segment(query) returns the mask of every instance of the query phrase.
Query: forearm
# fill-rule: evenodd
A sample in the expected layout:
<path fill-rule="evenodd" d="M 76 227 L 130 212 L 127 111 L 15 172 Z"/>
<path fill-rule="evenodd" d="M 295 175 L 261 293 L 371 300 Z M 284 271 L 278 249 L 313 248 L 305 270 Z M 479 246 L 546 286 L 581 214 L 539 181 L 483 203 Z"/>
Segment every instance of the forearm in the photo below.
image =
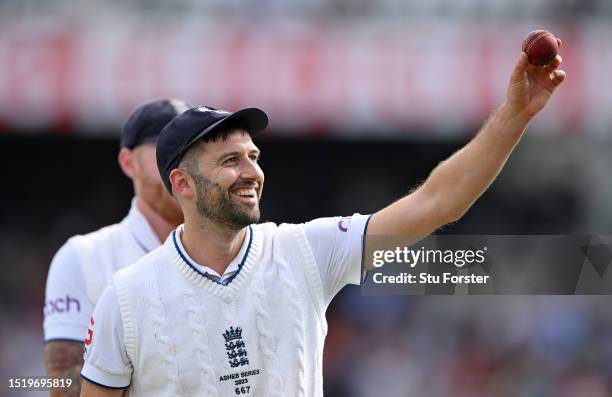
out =
<path fill-rule="evenodd" d="M 44 365 L 47 376 L 72 380 L 71 387 L 63 389 L 52 389 L 49 396 L 56 397 L 68 397 L 79 396 L 81 388 L 80 374 L 83 364 L 83 343 L 62 341 L 51 341 L 45 344 L 44 351 Z"/>
<path fill-rule="evenodd" d="M 441 212 L 445 223 L 455 221 L 461 217 L 490 185 L 499 173 L 528 125 L 528 118 L 510 110 L 506 105 L 502 105 L 490 118 L 472 141 L 436 167 L 422 187 L 432 196 Z"/>
<path fill-rule="evenodd" d="M 527 55 L 523 52 L 519 57 L 511 76 L 506 102 L 491 117 L 471 142 L 435 168 L 423 185 L 412 193 L 379 211 L 372 216 L 367 231 L 367 235 L 396 235 L 409 236 L 415 241 L 429 234 L 444 224 L 458 220 L 488 187 L 498 174 L 521 137 L 529 122 L 546 104 L 555 90 L 565 80 L 565 72 L 557 69 L 563 60 L 558 56 L 549 64 L 544 67 L 529 66 Z"/>

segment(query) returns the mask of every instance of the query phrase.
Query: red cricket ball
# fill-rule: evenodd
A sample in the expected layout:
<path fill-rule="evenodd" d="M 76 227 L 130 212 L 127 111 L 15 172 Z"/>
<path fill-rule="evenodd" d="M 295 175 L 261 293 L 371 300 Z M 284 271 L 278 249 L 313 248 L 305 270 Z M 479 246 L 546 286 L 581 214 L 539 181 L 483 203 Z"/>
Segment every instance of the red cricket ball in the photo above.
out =
<path fill-rule="evenodd" d="M 535 30 L 528 34 L 523 41 L 522 50 L 527 53 L 530 63 L 537 66 L 542 66 L 546 65 L 552 61 L 558 53 L 558 48 L 559 50 L 557 39 L 553 34 L 545 30 Z"/>

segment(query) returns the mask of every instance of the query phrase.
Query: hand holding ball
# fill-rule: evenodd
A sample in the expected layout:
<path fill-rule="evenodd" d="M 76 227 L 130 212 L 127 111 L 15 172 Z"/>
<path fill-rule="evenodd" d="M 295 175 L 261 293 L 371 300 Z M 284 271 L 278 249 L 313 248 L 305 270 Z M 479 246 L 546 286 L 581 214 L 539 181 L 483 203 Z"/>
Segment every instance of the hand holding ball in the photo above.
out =
<path fill-rule="evenodd" d="M 522 45 L 522 50 L 527 53 L 530 64 L 537 66 L 544 66 L 549 64 L 555 57 L 558 53 L 559 45 L 558 39 L 551 33 L 545 30 L 537 30 L 528 34 L 525 38 Z"/>
<path fill-rule="evenodd" d="M 565 71 L 559 69 L 563 60 L 557 51 L 563 42 L 547 31 L 539 30 L 528 34 L 523 42 L 522 49 L 510 78 L 510 82 L 507 93 L 506 104 L 511 111 L 521 115 L 528 121 L 544 108 L 556 89 L 566 78 Z"/>

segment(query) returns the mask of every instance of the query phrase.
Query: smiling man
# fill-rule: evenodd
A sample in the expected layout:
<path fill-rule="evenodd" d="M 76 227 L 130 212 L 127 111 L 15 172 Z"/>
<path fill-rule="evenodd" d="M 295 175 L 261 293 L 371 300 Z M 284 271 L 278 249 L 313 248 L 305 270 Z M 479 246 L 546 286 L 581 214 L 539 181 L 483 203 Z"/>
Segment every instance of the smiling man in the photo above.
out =
<path fill-rule="evenodd" d="M 322 396 L 322 357 L 326 330 L 325 311 L 334 295 L 345 285 L 360 283 L 363 234 L 425 236 L 444 224 L 459 219 L 493 181 L 532 118 L 541 110 L 566 74 L 557 69 L 562 61 L 558 58 L 545 67 L 528 66 L 526 54 L 522 53 L 512 74 L 507 99 L 470 143 L 438 166 L 419 189 L 371 216 L 356 214 L 349 218 L 323 218 L 303 224 L 259 224 L 259 205 L 265 177 L 258 163 L 259 151 L 251 138 L 265 129 L 268 119 L 263 111 L 251 107 L 232 114 L 206 107 L 193 108 L 176 117 L 161 133 L 157 148 L 158 169 L 167 189 L 173 193 L 183 210 L 185 223 L 172 232 L 164 245 L 114 276 L 114 284 L 105 291 L 94 312 L 83 372 L 83 396 L 115 396 L 128 387 L 130 396 L 164 396 L 187 395 Z"/>

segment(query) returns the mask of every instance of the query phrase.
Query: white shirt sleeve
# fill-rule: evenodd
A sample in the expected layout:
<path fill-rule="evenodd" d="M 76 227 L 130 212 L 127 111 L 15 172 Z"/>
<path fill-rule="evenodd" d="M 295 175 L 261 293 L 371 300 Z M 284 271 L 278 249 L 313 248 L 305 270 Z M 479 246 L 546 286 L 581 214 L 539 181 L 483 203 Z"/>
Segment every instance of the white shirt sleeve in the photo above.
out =
<path fill-rule="evenodd" d="M 44 307 L 44 341 L 59 340 L 73 340 L 82 342 L 85 338 L 88 322 L 94 307 L 88 297 L 81 266 L 76 250 L 69 240 L 58 251 L 52 260 L 47 278 Z"/>
<path fill-rule="evenodd" d="M 323 288 L 324 297 L 326 306 L 336 294 L 347 284 L 360 284 L 362 275 L 361 269 L 362 265 L 362 253 L 363 239 L 370 216 L 366 215 L 355 214 L 351 217 L 339 217 L 319 218 L 304 224 L 305 233 L 312 250 L 320 272 Z"/>
<path fill-rule="evenodd" d="M 110 285 L 102 294 L 94 310 L 88 330 L 88 337 L 85 342 L 84 365 L 80 375 L 87 380 L 98 385 L 109 388 L 125 388 L 129 386 L 133 367 L 128 355 L 124 342 L 124 333 L 123 324 L 114 286 Z"/>

